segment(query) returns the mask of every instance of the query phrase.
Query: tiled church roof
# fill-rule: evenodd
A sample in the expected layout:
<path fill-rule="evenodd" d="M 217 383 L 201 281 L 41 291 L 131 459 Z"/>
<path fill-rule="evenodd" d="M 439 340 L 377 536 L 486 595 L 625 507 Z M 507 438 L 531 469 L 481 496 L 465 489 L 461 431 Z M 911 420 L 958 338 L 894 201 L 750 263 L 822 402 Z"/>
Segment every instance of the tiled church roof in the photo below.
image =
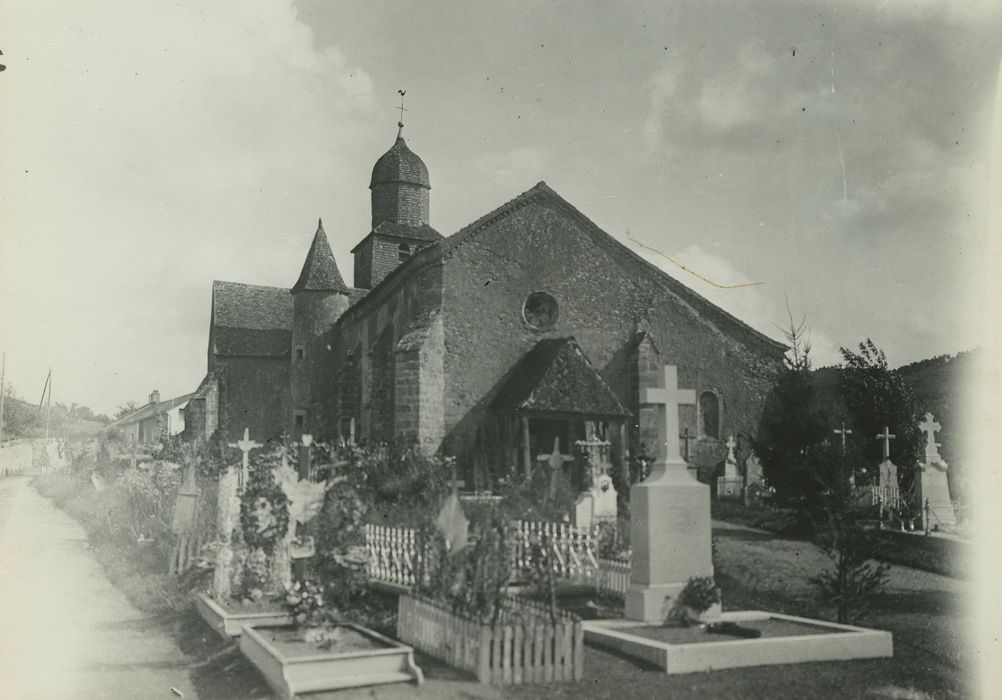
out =
<path fill-rule="evenodd" d="M 393 146 L 382 156 L 378 159 L 374 166 L 370 183 L 370 189 L 373 185 L 402 182 L 419 185 L 430 190 L 430 180 L 427 168 L 423 161 L 409 149 L 402 136 L 399 136 Z"/>
<path fill-rule="evenodd" d="M 443 240 L 443 235 L 429 225 L 414 226 L 390 221 L 382 221 L 366 236 L 359 241 L 351 251 L 353 253 L 367 242 L 370 237 L 376 235 L 402 239 L 408 241 L 414 240 L 433 243 Z"/>
<path fill-rule="evenodd" d="M 303 266 L 300 276 L 292 289 L 293 293 L 301 291 L 332 291 L 346 293 L 348 289 L 341 276 L 322 224 L 321 219 L 314 237 Z"/>
<path fill-rule="evenodd" d="M 293 305 L 293 299 L 288 289 L 219 281 L 213 281 L 212 322 L 213 352 L 218 355 L 229 356 L 251 356 L 272 357 L 285 355 L 290 352 Z"/>
<path fill-rule="evenodd" d="M 635 273 L 653 281 L 670 294 L 719 327 L 752 343 L 766 352 L 778 356 L 786 352 L 786 346 L 751 327 L 703 297 L 610 236 L 543 182 L 540 183 L 450 236 L 424 248 L 398 267 L 367 295 L 374 302 L 389 290 L 406 283 L 408 279 L 426 266 L 448 258 L 455 249 L 476 237 L 478 233 L 494 222 L 533 202 L 546 202 L 580 222 L 584 231 L 615 260 Z M 342 322 L 364 312 L 366 305 L 364 301 L 355 305 L 338 320 Z"/>
<path fill-rule="evenodd" d="M 520 359 L 502 382 L 493 404 L 497 408 L 504 410 L 584 415 L 599 417 L 621 417 L 630 415 L 600 374 L 596 371 L 574 339 L 570 337 L 542 340 Z"/>

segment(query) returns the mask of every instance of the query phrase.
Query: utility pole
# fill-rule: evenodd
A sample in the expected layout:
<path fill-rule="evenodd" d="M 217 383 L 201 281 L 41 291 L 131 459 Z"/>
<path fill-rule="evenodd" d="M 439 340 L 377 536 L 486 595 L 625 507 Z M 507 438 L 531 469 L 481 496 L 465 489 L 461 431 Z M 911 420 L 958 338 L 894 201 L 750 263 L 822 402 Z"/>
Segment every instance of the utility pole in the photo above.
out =
<path fill-rule="evenodd" d="M 52 378 L 52 371 L 50 367 L 49 373 L 48 392 L 46 406 L 46 418 L 45 439 L 48 440 L 49 435 L 51 412 L 51 400 Z"/>
<path fill-rule="evenodd" d="M 5 379 L 5 361 L 6 355 L 4 352 L 2 358 L 2 364 L 0 364 L 0 446 L 2 446 L 3 431 L 4 409 Z"/>

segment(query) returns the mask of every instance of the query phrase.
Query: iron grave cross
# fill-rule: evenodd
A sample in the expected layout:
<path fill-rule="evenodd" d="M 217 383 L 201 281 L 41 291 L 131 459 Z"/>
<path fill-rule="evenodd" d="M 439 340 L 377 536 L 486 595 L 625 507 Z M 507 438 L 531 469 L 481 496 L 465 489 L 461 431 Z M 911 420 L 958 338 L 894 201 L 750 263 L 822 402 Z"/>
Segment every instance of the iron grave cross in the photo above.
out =
<path fill-rule="evenodd" d="M 665 431 L 665 455 L 663 463 L 673 465 L 683 465 L 687 464 L 681 459 L 678 440 L 679 432 L 679 406 L 684 405 L 694 405 L 696 401 L 695 391 L 690 389 L 682 389 L 678 388 L 677 366 L 667 365 L 664 368 L 664 388 L 644 388 L 641 394 L 641 403 L 651 405 L 663 405 L 665 409 L 664 425 Z"/>
<path fill-rule="evenodd" d="M 251 450 L 262 446 L 262 444 L 250 439 L 249 434 L 249 428 L 245 428 L 243 439 L 235 443 L 231 443 L 229 447 L 234 447 L 239 448 L 242 452 L 242 460 L 241 471 L 239 475 L 238 487 L 239 491 L 243 491 L 248 480 L 249 474 L 249 454 Z"/>
<path fill-rule="evenodd" d="M 883 459 L 885 460 L 889 459 L 890 440 L 895 439 L 897 435 L 889 433 L 889 427 L 885 425 L 883 433 L 877 434 L 876 439 L 883 441 Z"/>
<path fill-rule="evenodd" d="M 844 422 L 841 425 L 841 429 L 837 429 L 833 430 L 833 433 L 840 434 L 841 438 L 841 442 L 842 452 L 845 453 L 846 449 L 846 439 L 848 434 L 852 434 L 853 431 L 850 429 L 846 429 Z"/>

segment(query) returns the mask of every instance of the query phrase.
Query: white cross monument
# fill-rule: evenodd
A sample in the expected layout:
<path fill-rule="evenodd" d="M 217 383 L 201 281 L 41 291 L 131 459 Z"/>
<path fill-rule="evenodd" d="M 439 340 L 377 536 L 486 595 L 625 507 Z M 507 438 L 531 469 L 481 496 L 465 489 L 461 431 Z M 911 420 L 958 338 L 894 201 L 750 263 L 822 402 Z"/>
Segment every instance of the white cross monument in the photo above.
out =
<path fill-rule="evenodd" d="M 625 615 L 627 619 L 659 623 L 665 619 L 666 603 L 670 607 L 689 578 L 712 576 L 710 509 L 710 488 L 697 481 L 688 468 L 679 451 L 679 405 L 695 405 L 696 398 L 693 390 L 678 388 L 676 366 L 665 366 L 663 387 L 641 389 L 640 403 L 663 407 L 663 453 L 660 449 L 648 479 L 631 487 L 630 495 L 633 551 L 630 587 L 625 598 Z"/>
<path fill-rule="evenodd" d="M 249 434 L 249 428 L 245 427 L 243 439 L 228 446 L 238 448 L 242 451 L 242 461 L 238 484 L 238 490 L 242 493 L 245 488 L 249 478 L 249 455 L 250 451 L 256 448 L 262 447 L 262 444 L 250 439 Z"/>
<path fill-rule="evenodd" d="M 925 459 L 920 465 L 920 473 L 915 485 L 917 500 L 922 510 L 924 527 L 927 531 L 935 527 L 952 525 L 956 523 L 956 515 L 951 499 L 947 474 L 949 466 L 941 456 L 938 449 L 940 445 L 935 440 L 935 433 L 941 429 L 941 424 L 934 420 L 933 413 L 927 412 L 918 427 L 926 434 Z"/>

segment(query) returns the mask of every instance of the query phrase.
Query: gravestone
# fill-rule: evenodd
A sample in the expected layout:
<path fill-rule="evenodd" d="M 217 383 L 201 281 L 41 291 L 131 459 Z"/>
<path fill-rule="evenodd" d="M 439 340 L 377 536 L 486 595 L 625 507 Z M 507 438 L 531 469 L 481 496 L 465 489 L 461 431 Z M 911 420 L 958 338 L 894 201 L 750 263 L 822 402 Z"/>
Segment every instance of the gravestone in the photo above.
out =
<path fill-rule="evenodd" d="M 941 425 L 935 421 L 932 413 L 926 412 L 924 421 L 919 423 L 919 427 L 926 435 L 926 443 L 923 461 L 919 464 L 920 474 L 915 483 L 916 504 L 920 510 L 925 530 L 936 526 L 955 525 L 957 520 L 950 494 L 947 474 L 949 467 L 938 451 L 940 445 L 935 440 L 935 433 L 941 429 Z"/>
<path fill-rule="evenodd" d="M 618 517 L 617 493 L 609 473 L 612 466 L 610 459 L 611 443 L 591 435 L 588 439 L 575 442 L 575 447 L 586 463 L 586 468 L 590 470 L 590 487 L 579 494 L 574 507 L 573 520 L 576 527 L 588 529 L 603 522 L 615 522 Z"/>
<path fill-rule="evenodd" d="M 900 497 L 897 472 L 897 467 L 889 458 L 885 458 L 878 467 L 879 473 L 878 492 L 882 508 L 887 507 L 895 507 L 898 503 Z"/>
<path fill-rule="evenodd" d="M 753 499 L 761 498 L 761 487 L 764 486 L 764 471 L 759 457 L 752 451 L 746 459 L 745 464 L 745 478 L 744 499 L 745 505 L 751 505 Z"/>
<path fill-rule="evenodd" d="M 648 622 L 661 622 L 690 577 L 712 577 L 710 506 L 710 488 L 696 480 L 681 457 L 679 446 L 679 406 L 695 404 L 695 391 L 678 388 L 676 366 L 664 367 L 663 387 L 641 389 L 640 403 L 659 406 L 663 413 L 659 425 L 660 438 L 657 458 L 647 479 L 630 487 L 633 550 L 630 585 L 625 598 L 625 615 L 627 619 Z M 715 613 L 719 618 L 719 606 L 715 606 Z"/>
<path fill-rule="evenodd" d="M 734 435 L 730 435 L 726 443 L 728 450 L 725 462 L 725 474 L 717 479 L 717 495 L 718 499 L 728 498 L 731 499 L 740 499 L 744 486 L 744 481 L 741 476 L 738 468 L 737 459 L 734 450 L 737 445 Z"/>

